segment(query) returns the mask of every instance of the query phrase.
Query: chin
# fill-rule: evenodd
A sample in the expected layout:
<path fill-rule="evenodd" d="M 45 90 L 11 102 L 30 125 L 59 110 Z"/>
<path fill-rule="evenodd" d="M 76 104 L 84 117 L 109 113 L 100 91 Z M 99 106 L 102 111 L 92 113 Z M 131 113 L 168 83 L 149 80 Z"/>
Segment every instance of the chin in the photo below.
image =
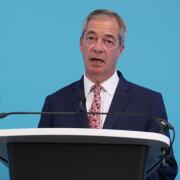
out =
<path fill-rule="evenodd" d="M 104 71 L 100 68 L 94 68 L 89 71 L 91 75 L 100 75 L 104 74 Z"/>

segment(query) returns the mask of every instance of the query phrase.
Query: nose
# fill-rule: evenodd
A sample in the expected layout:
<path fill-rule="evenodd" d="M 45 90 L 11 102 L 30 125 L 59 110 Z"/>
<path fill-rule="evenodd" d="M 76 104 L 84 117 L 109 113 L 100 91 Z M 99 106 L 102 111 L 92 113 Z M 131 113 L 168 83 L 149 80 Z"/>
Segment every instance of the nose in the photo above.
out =
<path fill-rule="evenodd" d="M 93 51 L 97 53 L 102 53 L 104 51 L 103 46 L 103 44 L 101 40 L 99 38 L 94 45 L 93 47 Z"/>

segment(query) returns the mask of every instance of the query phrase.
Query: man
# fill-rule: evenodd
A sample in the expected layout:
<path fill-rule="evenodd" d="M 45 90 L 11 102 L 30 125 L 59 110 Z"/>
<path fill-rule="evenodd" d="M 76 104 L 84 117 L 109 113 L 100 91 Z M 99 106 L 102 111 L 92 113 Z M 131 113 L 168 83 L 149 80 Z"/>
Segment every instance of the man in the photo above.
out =
<path fill-rule="evenodd" d="M 126 27 L 122 19 L 117 13 L 107 10 L 95 10 L 85 19 L 83 29 L 82 35 L 80 39 L 80 49 L 83 55 L 85 70 L 84 76 L 79 80 L 63 88 L 51 95 L 47 97 L 42 111 L 47 112 L 78 112 L 82 111 L 87 112 L 111 112 L 132 114 L 128 116 L 112 115 L 102 115 L 94 114 L 83 115 L 86 113 L 80 113 L 77 115 L 42 115 L 40 120 L 39 127 L 54 127 L 77 128 L 96 128 L 130 130 L 140 131 L 159 132 L 160 130 L 157 122 L 149 116 L 156 116 L 160 118 L 167 119 L 167 116 L 161 94 L 126 81 L 122 74 L 118 71 L 116 71 L 116 66 L 118 59 L 124 48 L 124 43 Z M 168 168 L 158 167 L 150 176 L 145 179 L 149 180 L 172 180 L 175 178 L 177 171 L 177 164 L 172 154 L 167 157 Z M 147 114 L 147 116 L 141 116 L 137 117 L 133 116 L 133 113 Z"/>

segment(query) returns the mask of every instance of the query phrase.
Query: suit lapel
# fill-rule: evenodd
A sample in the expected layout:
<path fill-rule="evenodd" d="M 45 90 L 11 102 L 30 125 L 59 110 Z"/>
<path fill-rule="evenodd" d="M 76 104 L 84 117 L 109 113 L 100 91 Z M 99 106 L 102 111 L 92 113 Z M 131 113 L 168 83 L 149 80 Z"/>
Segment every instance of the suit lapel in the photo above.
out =
<path fill-rule="evenodd" d="M 123 113 L 131 97 L 131 88 L 130 84 L 126 81 L 120 72 L 118 72 L 118 74 L 120 78 L 119 82 L 116 89 L 112 102 L 110 106 L 109 113 Z M 103 128 L 106 129 L 111 129 L 114 124 L 117 121 L 115 120 L 120 120 L 120 115 L 107 115 Z"/>
<path fill-rule="evenodd" d="M 80 112 L 78 116 L 77 115 L 78 123 L 80 128 L 87 128 L 89 127 L 86 113 L 87 112 L 86 107 L 84 91 L 84 89 L 83 76 L 81 79 L 73 84 L 71 90 L 70 95 L 73 107 L 75 111 L 76 112 Z"/>
<path fill-rule="evenodd" d="M 79 126 L 81 128 L 89 128 L 87 117 L 87 113 L 85 100 L 84 89 L 83 76 L 80 80 L 72 84 L 72 86 L 71 90 L 69 94 L 71 98 L 72 104 L 75 111 L 76 112 L 80 112 L 82 111 L 77 117 Z M 118 70 L 118 75 L 120 78 L 119 82 L 114 95 L 112 102 L 110 106 L 109 112 L 112 113 L 123 113 L 128 104 L 129 101 L 131 97 L 131 87 L 130 83 L 127 82 L 119 71 Z M 107 115 L 103 128 L 106 129 L 111 129 L 116 121 L 116 120 L 120 120 L 120 115 Z M 83 102 L 83 111 L 81 110 L 80 100 L 81 101 Z"/>

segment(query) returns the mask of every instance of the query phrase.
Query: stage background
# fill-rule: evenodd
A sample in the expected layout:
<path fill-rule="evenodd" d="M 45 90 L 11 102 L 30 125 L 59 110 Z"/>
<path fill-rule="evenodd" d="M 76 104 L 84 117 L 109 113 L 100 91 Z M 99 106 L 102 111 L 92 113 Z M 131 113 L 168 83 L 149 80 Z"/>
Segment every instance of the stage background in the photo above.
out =
<path fill-rule="evenodd" d="M 149 1 L 141 0 L 120 0 L 102 1 L 86 0 L 82 1 L 78 0 L 74 1 L 70 0 L 63 1 L 57 0 L 1 0 L 0 3 L 0 112 L 19 111 L 41 111 L 45 97 L 62 87 L 80 78 L 83 72 L 83 66 L 81 54 L 79 50 L 79 40 L 81 32 L 81 27 L 84 17 L 91 11 L 97 8 L 105 8 L 117 11 L 124 19 L 127 25 L 127 34 L 125 50 L 118 63 L 118 68 L 128 80 L 157 91 L 162 92 L 170 122 L 174 125 L 177 134 L 174 146 L 174 151 L 178 162 L 180 159 L 180 144 L 178 143 L 180 135 L 180 107 L 179 103 L 180 99 L 180 84 L 179 80 L 180 74 L 180 23 L 179 19 L 180 15 L 180 0 L 153 0 Z M 37 127 L 39 116 L 12 116 L 0 120 L 0 129 L 17 128 L 32 128 Z M 0 179 L 4 180 L 8 180 L 8 169 L 0 163 Z M 180 179 L 179 175 L 176 179 Z"/>

